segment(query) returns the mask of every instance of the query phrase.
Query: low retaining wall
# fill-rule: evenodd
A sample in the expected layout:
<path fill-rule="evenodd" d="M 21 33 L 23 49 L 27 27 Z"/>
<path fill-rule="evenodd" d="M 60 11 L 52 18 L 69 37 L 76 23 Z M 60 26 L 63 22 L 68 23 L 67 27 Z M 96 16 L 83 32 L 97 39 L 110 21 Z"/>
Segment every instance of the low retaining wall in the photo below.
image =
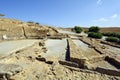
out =
<path fill-rule="evenodd" d="M 87 61 L 91 63 L 91 64 L 101 61 L 105 59 L 105 56 L 93 56 L 95 57 L 90 57 L 92 58 Z"/>
<path fill-rule="evenodd" d="M 104 74 L 115 76 L 120 76 L 120 71 L 111 70 L 98 67 L 97 66 L 96 71 L 101 73 Z"/>
<path fill-rule="evenodd" d="M 68 61 L 59 61 L 60 64 L 69 66 L 74 67 L 79 67 L 79 65 L 77 63 Z"/>
<path fill-rule="evenodd" d="M 70 37 L 66 34 L 61 34 L 57 33 L 59 34 L 51 35 L 47 36 L 48 39 L 62 39 Z"/>
<path fill-rule="evenodd" d="M 91 45 L 91 43 L 83 40 L 84 37 L 79 38 L 81 41 L 88 45 Z"/>
<path fill-rule="evenodd" d="M 70 47 L 68 39 L 67 40 L 67 46 L 65 59 L 66 61 L 70 61 Z"/>
<path fill-rule="evenodd" d="M 80 68 L 84 68 L 84 65 L 86 61 L 86 56 L 85 58 L 80 49 L 81 48 L 79 48 L 73 43 L 72 39 L 69 38 L 68 41 L 70 54 L 70 61 L 73 62 L 77 63 L 78 64 Z"/>
<path fill-rule="evenodd" d="M 96 42 L 98 41 L 94 41 L 96 40 L 89 38 L 83 37 L 81 38 L 80 39 L 80 40 L 92 47 L 94 50 L 101 54 L 107 54 L 107 52 L 102 48 L 103 47 Z M 85 38 L 86 38 L 86 39 L 85 40 Z M 93 40 L 93 41 L 92 42 L 92 40 Z M 99 42 L 100 42 L 100 41 L 99 40 Z"/>
<path fill-rule="evenodd" d="M 107 61 L 111 64 L 115 66 L 116 68 L 120 69 L 120 61 L 117 60 L 111 57 L 108 56 L 104 59 Z"/>
<path fill-rule="evenodd" d="M 110 42 L 105 41 L 101 41 L 102 44 L 106 44 L 114 47 L 120 48 L 120 45 Z"/>

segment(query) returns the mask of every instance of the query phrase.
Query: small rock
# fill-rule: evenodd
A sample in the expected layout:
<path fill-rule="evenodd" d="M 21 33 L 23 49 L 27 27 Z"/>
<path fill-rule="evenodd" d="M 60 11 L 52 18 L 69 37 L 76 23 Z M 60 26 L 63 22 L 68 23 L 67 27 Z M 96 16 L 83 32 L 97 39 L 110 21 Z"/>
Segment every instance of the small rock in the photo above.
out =
<path fill-rule="evenodd" d="M 53 61 L 46 61 L 47 64 L 53 64 Z"/>
<path fill-rule="evenodd" d="M 36 57 L 37 60 L 44 62 L 46 62 L 46 59 L 42 57 Z"/>
<path fill-rule="evenodd" d="M 100 47 L 103 49 L 107 48 L 103 45 L 103 46 Z"/>
<path fill-rule="evenodd" d="M 39 42 L 39 46 L 44 46 L 46 44 L 43 42 Z"/>
<path fill-rule="evenodd" d="M 18 66 L 20 65 L 10 64 L 0 64 L 0 74 L 4 74 L 3 73 L 7 75 L 7 76 L 10 75 L 11 76 L 16 74 L 20 72 L 21 70 L 22 72 L 22 67 Z"/>

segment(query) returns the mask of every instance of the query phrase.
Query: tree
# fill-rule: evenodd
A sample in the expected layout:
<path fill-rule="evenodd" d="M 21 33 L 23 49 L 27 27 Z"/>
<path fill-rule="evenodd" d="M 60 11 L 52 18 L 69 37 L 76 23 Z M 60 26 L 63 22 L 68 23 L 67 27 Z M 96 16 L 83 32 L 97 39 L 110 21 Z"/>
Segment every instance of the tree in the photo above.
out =
<path fill-rule="evenodd" d="M 39 25 L 39 23 L 37 21 L 35 24 Z"/>
<path fill-rule="evenodd" d="M 88 37 L 97 38 L 97 39 L 101 39 L 103 35 L 99 32 L 95 33 L 96 32 L 89 32 L 88 35 Z"/>
<path fill-rule="evenodd" d="M 29 21 L 26 23 L 30 23 L 34 24 L 34 22 L 33 21 Z"/>
<path fill-rule="evenodd" d="M 74 29 L 76 33 L 81 33 L 82 32 L 82 28 L 79 26 L 75 26 Z"/>
<path fill-rule="evenodd" d="M 1 17 L 6 15 L 4 15 L 4 14 L 0 14 Z"/>
<path fill-rule="evenodd" d="M 119 42 L 120 40 L 119 38 L 115 37 L 110 37 L 106 38 L 106 41 L 113 42 Z"/>
<path fill-rule="evenodd" d="M 97 26 L 92 26 L 89 28 L 89 32 L 97 32 L 95 33 L 99 32 L 100 28 Z"/>

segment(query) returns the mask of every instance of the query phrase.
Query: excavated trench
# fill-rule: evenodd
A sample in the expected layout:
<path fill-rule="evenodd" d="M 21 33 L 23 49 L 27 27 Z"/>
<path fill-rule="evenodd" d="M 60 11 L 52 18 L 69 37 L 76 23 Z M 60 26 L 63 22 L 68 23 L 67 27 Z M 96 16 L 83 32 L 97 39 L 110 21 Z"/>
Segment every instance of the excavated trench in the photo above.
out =
<path fill-rule="evenodd" d="M 72 39 L 73 43 L 81 50 L 83 55 L 87 58 L 89 58 L 87 59 L 92 61 L 89 61 L 91 65 L 95 67 L 97 69 L 94 69 L 95 71 L 105 74 L 119 76 L 120 72 L 119 71 L 120 67 L 120 63 L 113 59 L 114 58 L 106 57 L 101 57 L 101 54 L 98 52 L 93 48 L 92 48 L 88 46 L 90 45 L 86 44 L 80 40 L 75 38 L 76 39 Z M 56 39 L 52 40 L 54 39 L 48 39 L 46 42 L 46 46 L 48 50 L 47 53 L 43 54 L 45 55 L 41 55 L 44 56 L 46 59 L 52 56 L 58 57 L 57 58 L 57 59 L 61 65 L 72 66 L 70 67 L 75 67 L 79 68 L 79 63 L 78 63 L 71 61 L 70 60 L 71 55 L 69 54 L 71 53 L 70 49 L 72 48 L 70 48 L 71 44 L 70 46 L 69 41 L 68 39 L 64 39 L 60 40 Z M 97 58 L 94 57 L 98 56 L 97 57 Z M 93 57 L 94 59 L 91 58 Z M 97 59 L 99 60 L 96 60 Z"/>
<path fill-rule="evenodd" d="M 99 53 L 92 48 L 88 47 L 90 46 L 86 44 L 80 40 L 72 40 L 76 45 L 77 46 L 83 51 L 83 55 L 87 57 L 94 56 L 99 56 L 101 54 Z"/>
<path fill-rule="evenodd" d="M 97 68 L 95 70 L 99 72 L 104 74 L 113 75 L 120 76 L 120 72 L 119 71 L 120 67 L 120 63 L 115 60 L 113 59 L 115 58 L 106 57 L 104 58 L 100 57 L 103 58 L 99 60 L 101 61 L 93 59 L 94 60 L 97 62 L 90 63 L 95 67 Z M 84 56 L 88 58 L 89 60 L 89 58 L 94 56 L 98 56 L 98 57 L 102 55 L 94 49 L 89 47 L 90 46 L 86 44 L 80 40 L 74 39 L 71 40 L 76 44 L 76 46 L 80 48 Z"/>
<path fill-rule="evenodd" d="M 105 56 L 105 60 L 110 63 L 110 64 L 115 66 L 116 68 L 120 70 L 120 62 L 117 61 L 113 58 L 107 56 L 106 58 Z"/>
<path fill-rule="evenodd" d="M 100 57 L 104 54 L 102 54 L 98 51 L 91 47 L 87 44 L 80 40 L 79 39 L 78 37 L 74 36 L 71 37 L 70 35 L 71 39 L 72 37 L 72 42 L 81 50 L 82 54 L 82 55 L 80 56 L 85 55 L 83 56 L 87 58 L 89 62 L 93 62 L 91 63 L 89 63 L 97 69 L 94 69 L 95 71 L 105 74 L 119 76 L 120 76 L 120 72 L 119 71 L 120 67 L 120 63 L 115 60 L 113 59 L 115 58 L 107 57 L 106 56 Z M 65 58 L 66 61 L 59 61 L 60 64 L 69 66 L 73 67 L 77 67 L 77 68 L 81 67 L 79 65 L 79 61 L 74 61 L 76 62 L 69 60 L 73 58 L 71 58 L 71 51 L 73 51 L 72 53 L 76 54 L 74 55 L 79 55 L 74 53 L 74 47 L 71 47 L 70 43 L 69 45 L 69 40 L 67 40 L 67 44 Z M 72 57 L 76 60 L 82 60 L 76 56 L 77 57 L 73 56 Z M 118 51 L 117 48 L 116 51 Z M 75 50 L 77 50 L 76 48 Z M 80 53 L 78 54 L 80 55 Z M 90 60 L 92 61 L 89 61 Z"/>
<path fill-rule="evenodd" d="M 39 57 L 37 60 L 42 61 L 47 63 L 47 61 L 51 62 L 49 61 L 53 62 L 57 60 L 59 63 L 59 64 L 64 65 L 75 67 L 78 67 L 78 64 L 75 63 L 70 61 L 70 47 L 68 39 L 48 39 L 45 43 L 45 47 L 47 48 L 47 52 L 42 54 L 40 59 Z"/>
<path fill-rule="evenodd" d="M 104 66 L 106 67 L 102 68 L 104 67 L 97 67 L 96 70 L 97 71 L 101 73 L 110 75 L 115 76 L 120 76 L 120 62 L 117 61 L 113 58 L 107 56 L 106 58 L 105 56 L 105 61 L 109 64 L 111 64 L 111 67 L 110 66 L 108 67 L 107 65 L 107 68 L 105 64 Z M 112 66 L 112 69 L 109 68 L 111 68 Z M 100 65 L 100 64 L 99 63 L 99 65 Z"/>
<path fill-rule="evenodd" d="M 67 47 L 67 40 L 65 39 L 60 40 L 62 39 L 48 39 L 47 41 L 46 39 L 45 46 L 47 48 L 47 52 L 42 54 L 41 56 L 47 59 L 53 60 L 54 62 L 54 59 L 59 60 L 57 61 L 62 60 L 66 60 L 64 59 L 69 60 L 69 51 Z M 66 53 L 67 53 L 67 54 L 66 55 Z"/>
<path fill-rule="evenodd" d="M 65 58 L 66 61 L 70 61 L 70 51 L 69 42 L 67 38 L 67 46 Z"/>

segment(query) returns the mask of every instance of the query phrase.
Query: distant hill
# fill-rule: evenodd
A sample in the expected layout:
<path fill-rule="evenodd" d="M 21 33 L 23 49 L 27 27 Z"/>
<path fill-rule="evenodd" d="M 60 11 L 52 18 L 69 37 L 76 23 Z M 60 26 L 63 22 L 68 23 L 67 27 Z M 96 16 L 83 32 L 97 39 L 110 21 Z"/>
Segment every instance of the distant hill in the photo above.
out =
<path fill-rule="evenodd" d="M 100 28 L 100 32 L 104 33 L 111 32 L 120 33 L 120 27 L 111 27 L 103 28 L 104 27 Z M 85 32 L 87 30 L 88 32 L 88 28 L 84 28 Z"/>
<path fill-rule="evenodd" d="M 111 27 L 103 28 L 104 27 L 100 28 L 100 32 L 104 33 L 111 32 L 120 33 L 120 27 Z M 73 28 L 58 28 L 62 30 L 73 31 Z M 83 27 L 84 32 L 85 31 L 88 31 L 89 28 L 87 28 Z"/>

